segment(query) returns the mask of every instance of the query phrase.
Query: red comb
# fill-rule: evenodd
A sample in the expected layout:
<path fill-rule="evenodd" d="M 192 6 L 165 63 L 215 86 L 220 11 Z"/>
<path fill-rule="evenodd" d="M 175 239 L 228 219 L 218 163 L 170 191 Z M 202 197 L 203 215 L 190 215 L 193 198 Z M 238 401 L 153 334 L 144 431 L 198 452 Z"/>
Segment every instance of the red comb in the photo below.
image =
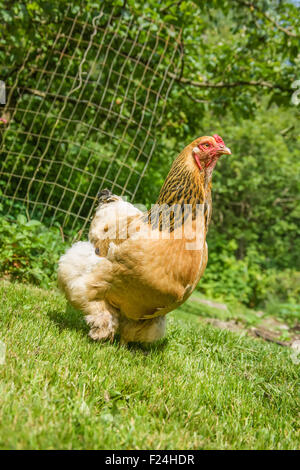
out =
<path fill-rule="evenodd" d="M 223 144 L 225 145 L 223 140 L 219 135 L 215 134 L 214 133 L 213 137 L 217 143 Z"/>

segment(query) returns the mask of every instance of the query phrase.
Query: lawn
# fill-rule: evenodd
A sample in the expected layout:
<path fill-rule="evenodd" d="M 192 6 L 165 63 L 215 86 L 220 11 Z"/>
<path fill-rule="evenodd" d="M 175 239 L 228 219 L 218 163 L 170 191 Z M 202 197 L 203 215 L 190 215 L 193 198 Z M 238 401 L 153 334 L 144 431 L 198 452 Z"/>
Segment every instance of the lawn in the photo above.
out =
<path fill-rule="evenodd" d="M 191 302 L 169 316 L 167 337 L 152 347 L 120 347 L 119 342 L 100 344 L 92 342 L 87 335 L 88 330 L 81 315 L 67 306 L 65 299 L 59 292 L 43 290 L 30 286 L 0 281 L 0 340 L 6 344 L 6 361 L 0 367 L 0 448 L 5 449 L 243 449 L 299 449 L 299 366 L 292 361 L 290 348 L 248 337 L 243 331 L 235 332 L 223 330 L 203 321 L 200 316 L 189 313 Z M 192 305 L 201 313 L 202 305 Z"/>

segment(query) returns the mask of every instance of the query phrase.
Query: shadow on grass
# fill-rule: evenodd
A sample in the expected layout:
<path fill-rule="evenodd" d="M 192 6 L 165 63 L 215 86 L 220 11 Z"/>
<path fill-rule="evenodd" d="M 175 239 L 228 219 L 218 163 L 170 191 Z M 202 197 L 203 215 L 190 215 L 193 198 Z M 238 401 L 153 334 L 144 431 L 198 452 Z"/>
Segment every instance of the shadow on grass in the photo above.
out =
<path fill-rule="evenodd" d="M 140 352 L 145 355 L 147 355 L 151 353 L 156 351 L 158 352 L 163 351 L 166 347 L 168 343 L 168 339 L 169 338 L 165 337 L 160 340 L 154 343 L 128 343 L 125 347 L 131 352 L 136 353 Z"/>
<path fill-rule="evenodd" d="M 65 330 L 63 329 L 75 330 L 79 332 L 83 335 L 88 335 L 89 328 L 84 319 L 83 314 L 79 311 L 75 309 L 69 304 L 67 304 L 66 310 L 64 314 L 56 310 L 52 310 L 48 312 L 48 316 L 53 323 L 58 327 L 60 331 Z"/>
<path fill-rule="evenodd" d="M 90 328 L 86 323 L 84 319 L 84 315 L 79 311 L 75 309 L 68 303 L 64 315 L 60 311 L 52 310 L 48 312 L 48 316 L 53 323 L 62 331 L 66 329 L 78 331 L 83 336 L 87 336 Z M 160 351 L 164 350 L 169 340 L 165 337 L 155 343 L 150 344 L 144 343 L 129 343 L 126 345 L 121 345 L 120 339 L 120 335 L 118 333 L 114 339 L 113 343 L 117 346 L 127 348 L 130 352 L 135 353 L 140 352 L 145 355 L 149 354 L 151 352 Z M 95 341 L 89 338 L 90 342 L 96 343 Z"/>

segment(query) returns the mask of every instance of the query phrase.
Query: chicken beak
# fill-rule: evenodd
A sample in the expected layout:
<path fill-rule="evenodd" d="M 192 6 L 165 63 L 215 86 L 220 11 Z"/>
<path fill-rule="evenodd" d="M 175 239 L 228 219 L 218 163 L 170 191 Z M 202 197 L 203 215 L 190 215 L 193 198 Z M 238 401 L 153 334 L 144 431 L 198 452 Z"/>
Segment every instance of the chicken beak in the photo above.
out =
<path fill-rule="evenodd" d="M 228 147 L 224 146 L 221 146 L 219 152 L 220 154 L 231 155 L 231 151 Z"/>

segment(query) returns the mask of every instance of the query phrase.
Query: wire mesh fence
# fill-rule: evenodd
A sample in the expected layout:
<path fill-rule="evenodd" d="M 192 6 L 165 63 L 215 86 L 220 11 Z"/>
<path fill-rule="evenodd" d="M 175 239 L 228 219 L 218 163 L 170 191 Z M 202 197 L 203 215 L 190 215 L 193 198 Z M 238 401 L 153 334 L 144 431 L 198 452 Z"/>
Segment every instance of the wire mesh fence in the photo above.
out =
<path fill-rule="evenodd" d="M 163 24 L 157 24 L 129 13 L 120 15 L 113 10 L 109 13 L 101 10 L 87 17 L 67 11 L 63 22 L 57 26 L 57 30 L 50 40 L 51 48 L 37 52 L 29 48 L 12 84 L 6 88 L 7 100 L 3 112 L 9 123 L 0 133 L 0 185 L 1 197 L 24 205 L 29 217 L 35 217 L 49 225 L 58 224 L 63 228 L 69 230 L 84 228 L 93 212 L 97 192 L 105 187 L 133 201 L 156 145 L 155 132 L 161 121 L 168 96 L 181 66 L 181 52 L 180 31 Z"/>

